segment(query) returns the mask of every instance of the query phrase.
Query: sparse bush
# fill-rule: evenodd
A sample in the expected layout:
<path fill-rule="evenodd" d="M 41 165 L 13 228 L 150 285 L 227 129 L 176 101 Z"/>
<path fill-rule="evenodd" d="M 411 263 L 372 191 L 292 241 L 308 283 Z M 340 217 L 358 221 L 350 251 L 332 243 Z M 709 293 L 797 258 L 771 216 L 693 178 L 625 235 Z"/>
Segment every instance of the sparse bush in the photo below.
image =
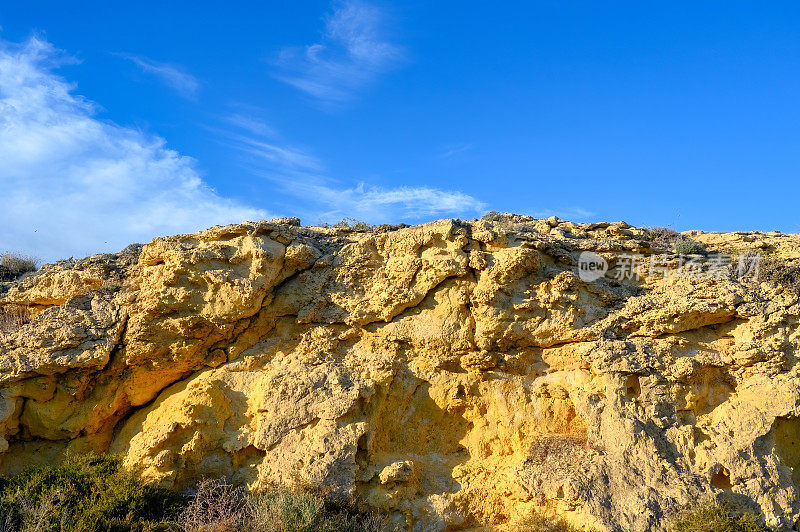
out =
<path fill-rule="evenodd" d="M 174 492 L 148 484 L 122 468 L 118 457 L 89 454 L 70 458 L 61 465 L 34 468 L 12 478 L 0 478 L 0 515 L 4 515 L 6 529 L 23 532 L 44 531 L 105 531 L 164 530 L 179 509 L 181 498 Z"/>
<path fill-rule="evenodd" d="M 245 491 L 230 484 L 224 479 L 201 480 L 196 492 L 182 513 L 180 518 L 181 528 L 187 532 L 235 532 L 244 528 L 247 521 Z"/>
<path fill-rule="evenodd" d="M 391 529 L 385 517 L 371 513 L 365 513 L 349 508 L 338 506 L 309 491 L 292 491 L 285 488 L 277 488 L 261 494 L 252 495 L 248 498 L 247 509 L 248 518 L 245 530 L 257 532 L 387 532 Z"/>
<path fill-rule="evenodd" d="M 21 305 L 12 304 L 0 306 L 0 333 L 10 334 L 14 332 L 30 322 L 30 313 L 27 307 Z"/>
<path fill-rule="evenodd" d="M 678 236 L 673 243 L 673 248 L 676 253 L 687 255 L 705 255 L 707 252 L 706 248 L 698 242 L 688 237 Z"/>
<path fill-rule="evenodd" d="M 766 257 L 762 256 L 759 261 L 759 281 L 779 285 L 794 291 L 800 294 L 800 265 L 791 264 L 786 261 L 779 258 Z"/>
<path fill-rule="evenodd" d="M 121 291 L 123 287 L 121 284 L 112 280 L 107 280 L 100 286 L 99 290 L 112 295 L 117 293 Z"/>
<path fill-rule="evenodd" d="M 582 451 L 587 449 L 587 438 L 585 433 L 579 433 L 575 434 L 555 434 L 535 439 L 528 451 L 528 460 L 532 463 L 539 465 L 544 466 L 546 462 L 555 462 L 564 459 L 569 459 Z"/>
<path fill-rule="evenodd" d="M 321 226 L 328 228 L 351 230 L 351 231 L 362 232 L 371 231 L 374 227 L 365 222 L 357 219 L 347 217 L 332 225 L 328 224 L 324 224 Z"/>
<path fill-rule="evenodd" d="M 743 278 L 760 283 L 765 283 L 775 286 L 781 286 L 800 295 L 800 262 L 787 260 L 777 256 L 772 251 L 756 250 L 749 250 L 742 252 L 738 252 L 732 255 L 730 271 L 732 277 Z"/>
<path fill-rule="evenodd" d="M 518 523 L 515 529 L 521 532 L 579 532 L 579 530 L 562 519 L 550 519 L 536 513 L 532 513 Z"/>
<path fill-rule="evenodd" d="M 671 249 L 674 243 L 680 236 L 678 232 L 666 227 L 658 227 L 646 229 L 644 235 L 656 248 Z"/>
<path fill-rule="evenodd" d="M 8 281 L 16 279 L 26 273 L 33 272 L 38 269 L 38 260 L 32 257 L 7 252 L 0 255 L 0 281 Z"/>
<path fill-rule="evenodd" d="M 677 519 L 671 524 L 670 531 L 675 532 L 761 532 L 767 530 L 759 524 L 758 515 L 736 507 L 725 499 L 717 501 L 708 501 L 679 515 Z"/>
<path fill-rule="evenodd" d="M 61 465 L 32 468 L 14 477 L 0 477 L 0 532 L 101 532 L 110 531 L 261 532 L 384 532 L 395 531 L 384 516 L 360 511 L 355 508 L 335 503 L 312 491 L 274 488 L 258 494 L 250 494 L 243 488 L 234 486 L 223 479 L 202 481 L 195 492 L 187 498 L 174 491 L 148 484 L 134 474 L 123 469 L 119 457 L 91 455 L 70 458 Z"/>
<path fill-rule="evenodd" d="M 409 225 L 404 223 L 398 224 L 382 224 L 372 227 L 372 231 L 376 233 L 385 233 L 402 229 L 410 227 Z"/>
<path fill-rule="evenodd" d="M 479 220 L 484 221 L 491 222 L 498 221 L 502 218 L 504 214 L 497 211 L 487 211 Z"/>

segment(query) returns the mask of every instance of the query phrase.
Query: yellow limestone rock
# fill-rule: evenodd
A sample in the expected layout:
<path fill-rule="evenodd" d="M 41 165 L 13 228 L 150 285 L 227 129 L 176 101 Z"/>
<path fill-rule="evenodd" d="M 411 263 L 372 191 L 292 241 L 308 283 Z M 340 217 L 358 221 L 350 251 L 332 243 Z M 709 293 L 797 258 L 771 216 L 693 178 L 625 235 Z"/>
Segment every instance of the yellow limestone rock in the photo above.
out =
<path fill-rule="evenodd" d="M 800 306 L 796 289 L 724 275 L 699 278 L 649 275 L 582 281 L 576 268 L 581 253 L 589 250 L 609 260 L 624 255 L 641 257 L 643 274 L 667 253 L 646 230 L 623 224 L 583 224 L 496 214 L 477 221 L 445 220 L 418 226 L 367 231 L 302 227 L 285 221 L 248 223 L 156 240 L 120 253 L 60 262 L 22 280 L 0 285 L 0 305 L 23 305 L 31 311 L 31 323 L 0 334 L 0 470 L 9 473 L 77 451 L 117 452 L 149 478 L 183 489 L 203 477 L 228 476 L 256 491 L 276 483 L 321 486 L 334 497 L 358 499 L 414 530 L 514 529 L 530 511 L 559 515 L 585 530 L 661 531 L 676 510 L 725 490 L 761 508 L 768 526 L 788 529 L 800 519 L 800 376 L 798 361 Z M 691 233 L 712 251 L 739 255 L 754 250 L 792 265 L 800 259 L 800 236 L 771 233 Z"/>

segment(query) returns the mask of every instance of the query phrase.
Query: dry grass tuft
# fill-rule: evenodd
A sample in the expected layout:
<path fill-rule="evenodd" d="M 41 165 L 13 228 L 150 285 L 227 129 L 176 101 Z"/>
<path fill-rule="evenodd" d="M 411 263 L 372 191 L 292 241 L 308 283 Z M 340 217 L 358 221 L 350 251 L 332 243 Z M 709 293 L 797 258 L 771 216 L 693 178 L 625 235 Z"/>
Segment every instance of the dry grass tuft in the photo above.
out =
<path fill-rule="evenodd" d="M 575 434 L 556 434 L 546 435 L 536 439 L 532 444 L 529 450 L 528 457 L 528 462 L 534 464 L 543 465 L 547 462 L 551 462 L 555 463 L 565 460 L 569 462 L 576 456 L 586 452 L 587 446 L 587 438 L 585 433 L 579 433 Z"/>
<path fill-rule="evenodd" d="M 759 524 L 759 519 L 757 515 L 736 507 L 728 501 L 723 499 L 718 501 L 711 500 L 684 512 L 671 524 L 670 531 L 675 532 L 761 532 L 767 530 Z"/>
<path fill-rule="evenodd" d="M 579 532 L 579 530 L 562 519 L 553 519 L 547 518 L 539 514 L 532 513 L 516 525 L 515 529 L 521 532 Z"/>
<path fill-rule="evenodd" d="M 26 273 L 35 272 L 38 268 L 38 260 L 33 257 L 6 252 L 0 255 L 0 281 L 13 281 Z"/>
<path fill-rule="evenodd" d="M 645 237 L 652 243 L 654 248 L 663 249 L 671 249 L 674 243 L 681 235 L 677 232 L 669 228 L 663 227 L 657 227 L 655 228 L 649 228 L 645 230 Z"/>
<path fill-rule="evenodd" d="M 30 312 L 27 307 L 21 305 L 9 304 L 8 305 L 0 306 L 0 333 L 7 334 L 11 334 L 30 322 Z"/>
<path fill-rule="evenodd" d="M 334 532 L 382 532 L 391 530 L 384 516 L 356 511 L 354 509 L 338 507 L 312 491 L 294 491 L 279 487 L 257 494 L 250 494 L 245 490 L 231 485 L 224 479 L 202 480 L 180 517 L 180 528 L 186 532 Z"/>
<path fill-rule="evenodd" d="M 796 293 L 800 293 L 800 265 L 792 264 L 784 260 L 768 257 L 762 257 L 759 263 L 759 281 L 781 286 L 791 290 Z"/>
<path fill-rule="evenodd" d="M 216 479 L 212 480 L 203 480 L 199 485 L 196 492 L 181 515 L 181 528 L 187 532 L 233 532 L 244 529 L 247 520 L 246 509 L 245 491 L 230 484 L 224 479 Z"/>

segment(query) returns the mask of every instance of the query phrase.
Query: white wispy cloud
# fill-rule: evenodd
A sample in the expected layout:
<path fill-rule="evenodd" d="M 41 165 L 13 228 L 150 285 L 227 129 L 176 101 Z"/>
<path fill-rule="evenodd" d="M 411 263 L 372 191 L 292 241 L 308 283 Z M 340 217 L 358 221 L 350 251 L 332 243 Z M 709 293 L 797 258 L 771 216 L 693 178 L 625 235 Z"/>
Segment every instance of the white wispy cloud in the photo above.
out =
<path fill-rule="evenodd" d="M 440 158 L 449 158 L 461 153 L 467 152 L 473 148 L 473 144 L 469 143 L 458 143 L 456 144 L 451 144 L 444 146 L 440 154 Z"/>
<path fill-rule="evenodd" d="M 185 68 L 173 64 L 157 62 L 147 58 L 129 54 L 119 53 L 118 55 L 134 63 L 146 73 L 154 75 L 163 83 L 177 92 L 183 97 L 191 100 L 195 99 L 200 88 L 200 83 L 194 76 L 187 72 Z"/>
<path fill-rule="evenodd" d="M 251 134 L 266 137 L 275 135 L 275 130 L 265 121 L 255 116 L 242 113 L 234 112 L 223 117 L 224 121 Z"/>
<path fill-rule="evenodd" d="M 378 75 L 391 69 L 404 55 L 401 47 L 390 42 L 384 35 L 382 26 L 384 15 L 378 7 L 356 0 L 347 0 L 337 4 L 331 15 L 325 19 L 325 30 L 320 42 L 302 47 L 289 47 L 282 49 L 276 62 L 282 71 L 276 77 L 326 104 L 335 104 L 348 100 L 357 92 L 374 81 Z"/>
<path fill-rule="evenodd" d="M 336 221 L 346 217 L 361 219 L 374 223 L 384 223 L 402 220 L 412 220 L 436 218 L 454 215 L 475 215 L 485 213 L 486 205 L 473 197 L 458 191 L 448 191 L 427 187 L 410 187 L 382 188 L 362 183 L 353 188 L 339 189 L 326 184 L 308 184 L 294 183 L 292 187 L 297 195 L 313 194 L 317 201 L 328 206 L 328 210 L 319 213 L 318 218 L 322 221 Z"/>
<path fill-rule="evenodd" d="M 595 213 L 587 210 L 581 207 L 573 206 L 572 207 L 568 207 L 556 209 L 545 209 L 533 211 L 531 215 L 535 217 L 544 218 L 553 216 L 557 216 L 560 218 L 568 220 L 580 220 L 592 217 Z"/>
<path fill-rule="evenodd" d="M 313 156 L 297 148 L 264 141 L 259 139 L 245 136 L 233 136 L 232 138 L 238 142 L 238 148 L 241 150 L 284 169 L 290 169 L 300 171 L 319 171 L 323 169 L 323 165 Z"/>
<path fill-rule="evenodd" d="M 95 104 L 75 93 L 75 87 L 52 71 L 64 58 L 45 40 L 34 37 L 19 45 L 0 40 L 0 201 L 0 247 L 36 254 L 46 260 L 120 249 L 131 242 L 148 240 L 154 236 L 194 231 L 211 225 L 268 217 L 267 213 L 221 197 L 204 183 L 192 159 L 167 148 L 164 139 L 94 117 Z"/>
<path fill-rule="evenodd" d="M 273 182 L 285 193 L 300 200 L 290 210 L 296 215 L 311 222 L 334 222 L 346 217 L 354 217 L 373 223 L 381 223 L 397 221 L 417 221 L 436 217 L 474 215 L 486 211 L 486 205 L 473 197 L 458 191 L 448 191 L 430 187 L 380 187 L 364 183 L 348 186 L 326 175 L 324 164 L 306 150 L 290 146 L 277 140 L 278 134 L 270 127 L 268 137 L 244 134 L 252 131 L 248 122 L 236 124 L 243 132 L 217 130 L 229 145 L 248 155 L 248 170 Z M 227 118 L 223 117 L 224 122 L 234 123 Z"/>

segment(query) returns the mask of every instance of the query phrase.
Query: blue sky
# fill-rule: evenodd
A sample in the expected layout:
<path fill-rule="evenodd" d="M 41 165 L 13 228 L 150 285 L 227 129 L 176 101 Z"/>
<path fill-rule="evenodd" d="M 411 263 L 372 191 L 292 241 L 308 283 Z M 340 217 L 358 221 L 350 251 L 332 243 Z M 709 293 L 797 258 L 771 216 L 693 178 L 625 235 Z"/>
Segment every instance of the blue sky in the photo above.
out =
<path fill-rule="evenodd" d="M 413 2 L 239 2 L 223 8 L 219 2 L 36 2 L 0 3 L 0 248 L 34 253 L 46 259 L 120 249 L 129 242 L 246 219 L 298 216 L 308 224 L 350 216 L 373 222 L 417 222 L 446 217 L 474 218 L 491 209 L 584 221 L 615 220 L 680 229 L 800 231 L 797 211 L 800 188 L 800 5 L 795 2 L 602 2 L 546 1 L 495 3 L 461 1 Z"/>

